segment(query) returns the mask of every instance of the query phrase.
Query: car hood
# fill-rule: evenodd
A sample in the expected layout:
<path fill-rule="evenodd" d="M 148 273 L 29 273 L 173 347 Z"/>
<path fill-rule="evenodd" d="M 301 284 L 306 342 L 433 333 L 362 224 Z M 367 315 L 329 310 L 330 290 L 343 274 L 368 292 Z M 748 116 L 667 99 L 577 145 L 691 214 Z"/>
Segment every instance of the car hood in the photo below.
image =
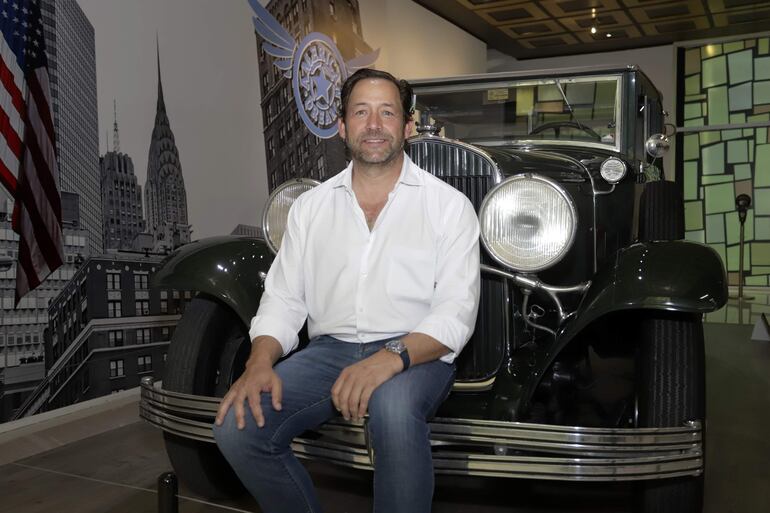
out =
<path fill-rule="evenodd" d="M 536 173 L 550 177 L 557 180 L 586 180 L 585 173 L 587 169 L 592 175 L 598 174 L 600 165 L 605 159 L 618 154 L 610 151 L 603 151 L 592 148 L 586 148 L 559 146 L 543 146 L 538 146 L 480 147 L 495 160 L 504 176 L 510 176 L 523 173 Z"/>

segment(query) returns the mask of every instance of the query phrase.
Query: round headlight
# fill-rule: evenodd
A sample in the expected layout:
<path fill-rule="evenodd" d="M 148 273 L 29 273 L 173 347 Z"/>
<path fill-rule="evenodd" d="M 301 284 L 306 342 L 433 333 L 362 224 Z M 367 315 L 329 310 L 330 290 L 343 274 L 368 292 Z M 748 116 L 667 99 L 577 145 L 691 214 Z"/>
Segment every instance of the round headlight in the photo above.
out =
<path fill-rule="evenodd" d="M 621 160 L 614 157 L 610 157 L 601 164 L 600 171 L 601 176 L 610 184 L 616 184 L 626 175 L 626 164 Z"/>
<path fill-rule="evenodd" d="M 282 238 L 285 231 L 290 207 L 298 196 L 321 183 L 313 179 L 301 178 L 288 180 L 275 189 L 268 199 L 263 213 L 262 222 L 262 229 L 266 242 L 273 253 L 277 253 L 280 247 Z"/>
<path fill-rule="evenodd" d="M 556 182 L 538 175 L 524 174 L 508 178 L 491 190 L 482 203 L 479 213 L 482 243 L 493 258 L 502 264 L 520 272 L 536 272 L 554 265 L 563 258 L 573 243 L 577 226 L 577 214 L 574 204 L 569 196 Z"/>

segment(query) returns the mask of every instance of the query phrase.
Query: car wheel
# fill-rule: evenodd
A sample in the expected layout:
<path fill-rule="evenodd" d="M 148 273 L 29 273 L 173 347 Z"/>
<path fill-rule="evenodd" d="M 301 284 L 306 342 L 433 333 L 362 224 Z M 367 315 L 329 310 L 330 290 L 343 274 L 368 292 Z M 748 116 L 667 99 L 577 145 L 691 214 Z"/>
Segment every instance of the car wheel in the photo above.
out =
<path fill-rule="evenodd" d="M 241 372 L 249 351 L 248 336 L 245 326 L 230 310 L 214 300 L 199 296 L 188 305 L 174 333 L 169 348 L 163 385 L 164 389 L 180 393 L 222 397 L 233 381 Z M 199 441 L 164 432 L 165 445 L 170 460 L 178 478 L 197 494 L 212 498 L 227 498 L 242 495 L 245 490 L 229 465 L 213 443 Z"/>
<path fill-rule="evenodd" d="M 640 200 L 639 233 L 639 240 L 643 242 L 658 240 L 678 240 L 683 239 L 685 230 L 684 221 L 684 205 L 683 196 L 678 184 L 670 181 L 660 180 L 646 184 Z"/>
<path fill-rule="evenodd" d="M 639 427 L 668 427 L 681 426 L 689 420 L 701 420 L 705 431 L 705 365 L 703 332 L 701 320 L 694 315 L 662 314 L 643 320 L 637 360 L 637 386 L 638 416 L 637 423 Z M 703 490 L 703 475 L 699 476 L 645 481 L 639 485 L 638 510 L 644 513 L 698 513 L 702 512 Z"/>

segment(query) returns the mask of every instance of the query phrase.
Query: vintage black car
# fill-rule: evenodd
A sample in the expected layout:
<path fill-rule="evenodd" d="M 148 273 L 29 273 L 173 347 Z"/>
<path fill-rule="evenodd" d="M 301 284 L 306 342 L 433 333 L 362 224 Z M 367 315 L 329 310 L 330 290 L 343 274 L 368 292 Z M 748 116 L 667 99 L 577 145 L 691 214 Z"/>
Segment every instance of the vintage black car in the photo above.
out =
<path fill-rule="evenodd" d="M 466 194 L 477 209 L 482 233 L 482 293 L 475 334 L 459 358 L 454 389 L 431 424 L 436 473 L 573 481 L 636 481 L 641 512 L 698 512 L 702 507 L 705 414 L 703 314 L 719 308 L 727 301 L 724 267 L 713 249 L 684 240 L 682 199 L 677 184 L 664 180 L 661 157 L 668 144 L 660 93 L 636 66 L 609 68 L 494 74 L 415 82 L 415 104 L 420 134 L 408 140 L 406 151 L 417 164 Z M 232 493 L 233 475 L 213 443 L 211 425 L 220 398 L 243 369 L 250 347 L 246 328 L 258 305 L 263 280 L 280 242 L 290 202 L 316 182 L 302 178 L 285 183 L 272 194 L 262 223 L 267 240 L 227 237 L 192 242 L 173 253 L 154 277 L 154 286 L 201 291 L 185 311 L 171 342 L 163 385 L 143 382 L 141 410 L 142 418 L 163 429 L 169 456 L 179 477 L 199 493 L 211 496 Z M 293 446 L 297 455 L 364 469 L 372 468 L 366 422 L 347 422 L 340 418 L 298 438 Z"/>

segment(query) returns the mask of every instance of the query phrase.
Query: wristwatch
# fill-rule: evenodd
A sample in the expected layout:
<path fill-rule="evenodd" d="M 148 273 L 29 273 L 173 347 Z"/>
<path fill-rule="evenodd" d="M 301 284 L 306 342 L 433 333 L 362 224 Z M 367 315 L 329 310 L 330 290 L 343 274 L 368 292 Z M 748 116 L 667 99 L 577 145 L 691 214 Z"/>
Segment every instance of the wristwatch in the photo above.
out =
<path fill-rule="evenodd" d="M 402 361 L 403 365 L 402 372 L 407 370 L 410 365 L 410 360 L 407 348 L 401 339 L 395 339 L 387 342 L 384 347 L 389 352 L 399 355 Z"/>

